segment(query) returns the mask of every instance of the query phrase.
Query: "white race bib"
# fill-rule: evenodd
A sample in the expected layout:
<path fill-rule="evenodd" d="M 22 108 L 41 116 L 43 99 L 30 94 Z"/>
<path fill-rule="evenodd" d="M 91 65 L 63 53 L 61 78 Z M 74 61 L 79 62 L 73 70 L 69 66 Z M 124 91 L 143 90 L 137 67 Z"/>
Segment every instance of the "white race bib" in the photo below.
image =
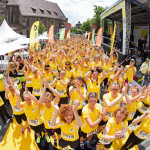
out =
<path fill-rule="evenodd" d="M 128 118 L 133 118 L 135 114 L 135 112 L 129 112 L 129 114 Z"/>
<path fill-rule="evenodd" d="M 22 71 L 18 71 L 17 74 L 19 75 L 23 75 Z"/>
<path fill-rule="evenodd" d="M 20 112 L 22 109 L 16 106 L 13 106 L 15 112 Z"/>
<path fill-rule="evenodd" d="M 31 80 L 27 80 L 26 83 L 28 84 L 32 84 L 32 81 Z"/>
<path fill-rule="evenodd" d="M 142 104 L 140 108 L 140 110 L 143 114 L 144 113 L 148 110 L 148 107 L 146 107 Z"/>
<path fill-rule="evenodd" d="M 87 133 L 87 137 L 89 137 L 89 136 L 97 133 L 97 129 L 94 130 L 89 133 Z"/>
<path fill-rule="evenodd" d="M 57 73 L 57 69 L 53 69 L 53 72 L 56 73 Z"/>
<path fill-rule="evenodd" d="M 64 90 L 57 90 L 57 91 L 60 95 L 64 95 Z"/>
<path fill-rule="evenodd" d="M 113 113 L 111 112 L 107 112 L 107 114 L 106 114 L 108 119 L 112 117 L 113 115 Z"/>
<path fill-rule="evenodd" d="M 71 101 L 71 105 L 75 106 L 73 105 L 75 105 L 75 101 Z M 79 106 L 78 107 L 82 106 L 81 105 L 80 101 L 79 103 Z"/>
<path fill-rule="evenodd" d="M 14 78 L 14 83 L 18 84 L 19 83 L 19 79 L 17 77 L 15 80 Z"/>
<path fill-rule="evenodd" d="M 75 138 L 75 135 L 71 135 L 73 134 L 68 135 L 64 133 L 62 133 L 61 136 L 67 139 L 70 139 L 71 140 Z"/>
<path fill-rule="evenodd" d="M 34 95 L 41 95 L 41 89 L 33 89 Z"/>
<path fill-rule="evenodd" d="M 109 140 L 103 139 L 101 138 L 99 141 L 101 144 L 106 145 L 111 143 L 112 141 L 113 140 Z"/>
<path fill-rule="evenodd" d="M 53 84 L 52 83 L 51 79 L 50 81 L 48 81 L 49 84 Z"/>
<path fill-rule="evenodd" d="M 36 119 L 32 120 L 28 119 L 30 125 L 38 125 L 39 123 L 39 119 Z"/>
<path fill-rule="evenodd" d="M 142 131 L 139 131 L 139 133 L 137 135 L 138 138 L 142 139 L 146 139 L 148 136 L 150 134 Z"/>

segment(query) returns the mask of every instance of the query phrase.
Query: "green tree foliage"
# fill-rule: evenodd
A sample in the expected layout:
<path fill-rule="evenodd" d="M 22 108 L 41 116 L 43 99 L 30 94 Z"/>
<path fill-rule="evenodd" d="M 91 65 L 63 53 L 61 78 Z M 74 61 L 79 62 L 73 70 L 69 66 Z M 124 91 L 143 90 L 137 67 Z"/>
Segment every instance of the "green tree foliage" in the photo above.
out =
<path fill-rule="evenodd" d="M 72 26 L 70 30 L 72 34 L 73 33 L 78 34 L 83 34 L 85 32 L 81 29 L 82 30 L 78 29 L 77 28 L 75 25 L 73 28 Z"/>
<path fill-rule="evenodd" d="M 43 25 L 41 21 L 40 20 L 39 26 L 38 33 L 41 34 L 44 32 L 42 31 L 46 31 L 46 26 L 45 28 L 44 23 Z"/>
<path fill-rule="evenodd" d="M 82 30 L 90 32 L 89 31 L 91 30 L 91 26 L 94 24 L 98 25 L 97 26 L 97 28 L 96 33 L 99 29 L 100 27 L 100 23 L 101 19 L 100 21 L 100 16 L 107 8 L 108 7 L 104 8 L 103 7 L 94 5 L 93 7 L 94 7 L 93 11 L 94 9 L 94 15 L 92 19 L 89 19 L 88 17 L 87 21 L 83 22 L 82 26 L 81 27 Z M 106 33 L 108 29 L 108 25 L 110 21 L 108 19 L 104 19 L 104 23 L 105 25 L 104 30 Z"/>

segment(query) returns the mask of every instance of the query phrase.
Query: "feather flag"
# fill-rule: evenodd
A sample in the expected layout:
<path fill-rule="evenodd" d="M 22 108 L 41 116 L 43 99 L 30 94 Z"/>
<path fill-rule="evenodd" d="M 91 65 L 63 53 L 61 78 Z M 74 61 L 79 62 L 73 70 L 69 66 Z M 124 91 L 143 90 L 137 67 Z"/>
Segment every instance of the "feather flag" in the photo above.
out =
<path fill-rule="evenodd" d="M 114 51 L 113 50 L 114 43 L 115 37 L 116 25 L 115 23 L 114 29 L 113 36 L 112 34 L 111 41 L 111 51 L 110 52 Z"/>
<path fill-rule="evenodd" d="M 38 38 L 38 31 L 39 25 L 39 21 L 35 21 L 37 22 L 34 22 L 31 28 L 30 33 L 30 51 L 34 51 L 38 49 L 38 43 L 39 45 Z"/>
<path fill-rule="evenodd" d="M 101 47 L 102 37 L 102 35 L 103 27 L 101 27 L 98 32 L 97 35 L 96 41 L 96 45 L 99 47 Z"/>
<path fill-rule="evenodd" d="M 48 43 L 52 43 L 53 45 L 54 41 L 54 25 L 51 25 L 50 29 L 49 27 L 48 39 Z"/>
<path fill-rule="evenodd" d="M 97 26 L 95 23 L 94 26 L 93 24 L 91 28 L 89 40 L 91 40 L 92 36 L 93 29 L 95 29 L 96 32 Z"/>
<path fill-rule="evenodd" d="M 63 29 L 60 31 L 60 38 L 59 36 L 60 40 L 64 40 L 65 32 L 65 28 L 61 28 Z"/>
<path fill-rule="evenodd" d="M 67 23 L 65 29 L 65 37 L 64 38 L 68 37 L 67 36 L 67 34 L 71 27 L 71 24 L 69 23 Z"/>
<path fill-rule="evenodd" d="M 70 29 L 67 34 L 67 38 L 70 39 Z"/>
<path fill-rule="evenodd" d="M 95 29 L 93 29 L 92 34 L 92 42 L 94 46 L 95 44 Z"/>

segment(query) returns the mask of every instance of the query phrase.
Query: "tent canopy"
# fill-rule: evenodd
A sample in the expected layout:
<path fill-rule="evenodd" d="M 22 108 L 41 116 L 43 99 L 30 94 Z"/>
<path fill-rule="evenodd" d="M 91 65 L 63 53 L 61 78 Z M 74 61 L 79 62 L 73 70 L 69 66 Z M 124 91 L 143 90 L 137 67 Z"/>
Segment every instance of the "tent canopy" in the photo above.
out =
<path fill-rule="evenodd" d="M 21 35 L 12 30 L 7 23 L 6 20 L 4 20 L 0 28 L 0 41 L 1 43 L 6 42 L 11 40 L 15 40 L 19 38 L 24 37 L 24 35 Z"/>

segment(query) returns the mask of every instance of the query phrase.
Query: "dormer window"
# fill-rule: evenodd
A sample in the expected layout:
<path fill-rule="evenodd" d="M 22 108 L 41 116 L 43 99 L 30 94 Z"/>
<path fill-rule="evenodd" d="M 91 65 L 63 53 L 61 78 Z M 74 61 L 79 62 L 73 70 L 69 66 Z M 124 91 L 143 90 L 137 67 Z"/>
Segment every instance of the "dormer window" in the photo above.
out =
<path fill-rule="evenodd" d="M 48 14 L 51 15 L 51 11 L 47 10 Z"/>
<path fill-rule="evenodd" d="M 34 14 L 35 12 L 36 14 L 36 8 L 31 7 L 32 10 Z"/>
<path fill-rule="evenodd" d="M 44 10 L 42 9 L 40 9 L 41 13 L 44 14 Z"/>

